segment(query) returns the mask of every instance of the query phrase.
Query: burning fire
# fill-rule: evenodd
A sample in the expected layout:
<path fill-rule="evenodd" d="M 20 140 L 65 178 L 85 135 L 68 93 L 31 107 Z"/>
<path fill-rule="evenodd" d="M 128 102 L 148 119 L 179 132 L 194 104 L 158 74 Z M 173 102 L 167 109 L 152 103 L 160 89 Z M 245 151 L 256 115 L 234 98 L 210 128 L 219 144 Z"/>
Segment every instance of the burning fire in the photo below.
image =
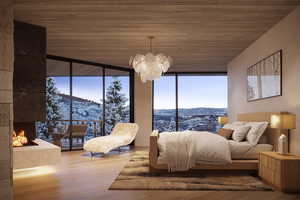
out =
<path fill-rule="evenodd" d="M 17 134 L 14 130 L 13 135 L 13 139 L 12 143 L 13 147 L 16 147 L 23 146 L 23 145 L 28 143 L 28 140 L 26 136 L 25 137 L 25 132 L 24 130 L 20 130 Z"/>

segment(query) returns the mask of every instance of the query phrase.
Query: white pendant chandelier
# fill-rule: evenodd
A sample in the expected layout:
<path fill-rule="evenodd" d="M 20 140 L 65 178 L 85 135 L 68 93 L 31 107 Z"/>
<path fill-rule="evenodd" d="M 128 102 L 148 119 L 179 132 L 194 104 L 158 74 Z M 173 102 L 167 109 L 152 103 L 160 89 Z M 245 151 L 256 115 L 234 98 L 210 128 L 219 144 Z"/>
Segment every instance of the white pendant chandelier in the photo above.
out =
<path fill-rule="evenodd" d="M 167 72 L 168 69 L 172 63 L 172 59 L 169 55 L 168 57 L 163 54 L 159 54 L 155 55 L 152 52 L 152 41 L 154 38 L 153 36 L 149 36 L 150 44 L 150 52 L 145 55 L 140 54 L 136 54 L 135 56 L 130 58 L 129 65 L 133 67 L 136 73 L 140 74 L 140 75 L 142 82 L 146 82 L 147 80 L 151 81 L 157 79 L 159 79 L 162 74 L 163 73 Z"/>

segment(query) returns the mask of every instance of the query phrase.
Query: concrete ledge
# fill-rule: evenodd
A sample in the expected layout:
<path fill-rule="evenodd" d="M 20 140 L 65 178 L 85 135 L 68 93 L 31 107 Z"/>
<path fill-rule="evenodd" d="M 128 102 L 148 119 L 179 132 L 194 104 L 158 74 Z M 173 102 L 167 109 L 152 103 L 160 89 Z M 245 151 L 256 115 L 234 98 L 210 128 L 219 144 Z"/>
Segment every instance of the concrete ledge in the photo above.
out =
<path fill-rule="evenodd" d="M 61 148 L 57 146 L 40 139 L 37 139 L 33 141 L 39 145 L 37 146 L 33 146 L 17 147 L 13 148 L 13 168 L 14 170 L 18 169 L 31 168 L 40 166 L 51 165 L 57 164 L 60 160 L 61 156 Z"/>

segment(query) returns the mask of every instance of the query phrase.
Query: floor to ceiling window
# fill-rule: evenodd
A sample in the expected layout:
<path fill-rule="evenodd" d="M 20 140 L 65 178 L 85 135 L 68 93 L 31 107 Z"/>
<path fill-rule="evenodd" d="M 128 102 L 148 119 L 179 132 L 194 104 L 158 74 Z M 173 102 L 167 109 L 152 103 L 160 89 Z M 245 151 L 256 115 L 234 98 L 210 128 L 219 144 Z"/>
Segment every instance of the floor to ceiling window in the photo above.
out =
<path fill-rule="evenodd" d="M 105 71 L 105 115 L 104 126 L 105 130 L 104 131 L 105 135 L 111 133 L 113 127 L 116 122 L 130 122 L 130 84 L 130 76 L 129 72 L 114 70 L 109 69 Z"/>
<path fill-rule="evenodd" d="M 72 68 L 72 116 L 73 132 L 75 132 L 74 128 L 75 129 L 86 129 L 86 132 L 78 133 L 72 135 L 72 149 L 82 148 L 83 142 L 92 138 L 103 135 L 101 125 L 103 117 L 102 113 L 103 91 L 103 71 L 100 67 L 77 63 L 73 63 Z"/>
<path fill-rule="evenodd" d="M 134 72 L 130 69 L 99 64 L 53 56 L 48 56 L 47 63 L 47 67 L 46 108 L 47 112 L 46 121 L 37 123 L 37 127 L 38 137 L 61 146 L 63 150 L 82 149 L 84 142 L 94 137 L 109 135 L 114 125 L 119 122 L 133 122 L 133 92 L 131 88 L 133 86 Z"/>
<path fill-rule="evenodd" d="M 71 90 L 70 63 L 56 60 L 47 60 L 47 66 L 46 89 L 46 121 L 36 123 L 37 131 L 37 137 L 52 143 L 59 145 L 64 149 L 69 149 L 71 143 L 68 136 L 64 135 L 70 125 L 70 121 L 71 117 L 70 115 L 71 105 Z"/>
<path fill-rule="evenodd" d="M 175 73 L 171 76 L 163 76 L 160 80 L 154 81 L 153 86 L 154 86 L 153 95 L 154 102 L 153 103 L 153 129 L 161 131 L 172 131 L 176 130 L 181 131 L 185 130 L 208 131 L 214 132 L 218 129 L 219 125 L 217 121 L 218 116 L 227 115 L 227 77 L 225 73 L 221 74 L 209 74 L 205 73 L 201 74 L 179 73 Z M 168 125 L 170 123 L 170 119 L 172 119 L 172 128 L 170 129 Z M 169 77 L 173 77 L 172 81 L 166 81 Z"/>
<path fill-rule="evenodd" d="M 180 75 L 179 73 L 178 78 L 178 130 L 186 130 L 209 131 L 213 132 L 217 130 L 218 124 L 217 119 L 219 115 L 224 115 L 227 111 L 227 76 L 223 76 L 191 75 Z"/>
<path fill-rule="evenodd" d="M 160 132 L 165 131 L 175 131 L 176 129 L 176 88 L 175 84 L 176 82 L 175 77 L 174 75 L 171 75 L 167 76 L 163 76 L 158 80 L 155 81 L 153 85 L 153 91 L 155 95 L 153 97 L 153 129 L 155 130 L 159 130 Z"/>

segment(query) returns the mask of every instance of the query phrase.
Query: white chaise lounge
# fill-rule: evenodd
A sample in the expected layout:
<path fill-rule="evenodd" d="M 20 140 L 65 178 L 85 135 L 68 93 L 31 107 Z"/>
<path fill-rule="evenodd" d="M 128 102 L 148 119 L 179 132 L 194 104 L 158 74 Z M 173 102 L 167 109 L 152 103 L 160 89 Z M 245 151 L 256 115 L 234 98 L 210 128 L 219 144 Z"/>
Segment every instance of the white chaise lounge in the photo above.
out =
<path fill-rule="evenodd" d="M 93 153 L 103 153 L 105 154 L 114 149 L 122 146 L 129 145 L 135 138 L 139 128 L 137 124 L 135 123 L 118 123 L 113 129 L 112 133 L 110 135 L 106 136 L 97 137 L 89 140 L 84 144 L 84 150 L 90 152 L 92 152 L 91 153 L 93 157 Z"/>

